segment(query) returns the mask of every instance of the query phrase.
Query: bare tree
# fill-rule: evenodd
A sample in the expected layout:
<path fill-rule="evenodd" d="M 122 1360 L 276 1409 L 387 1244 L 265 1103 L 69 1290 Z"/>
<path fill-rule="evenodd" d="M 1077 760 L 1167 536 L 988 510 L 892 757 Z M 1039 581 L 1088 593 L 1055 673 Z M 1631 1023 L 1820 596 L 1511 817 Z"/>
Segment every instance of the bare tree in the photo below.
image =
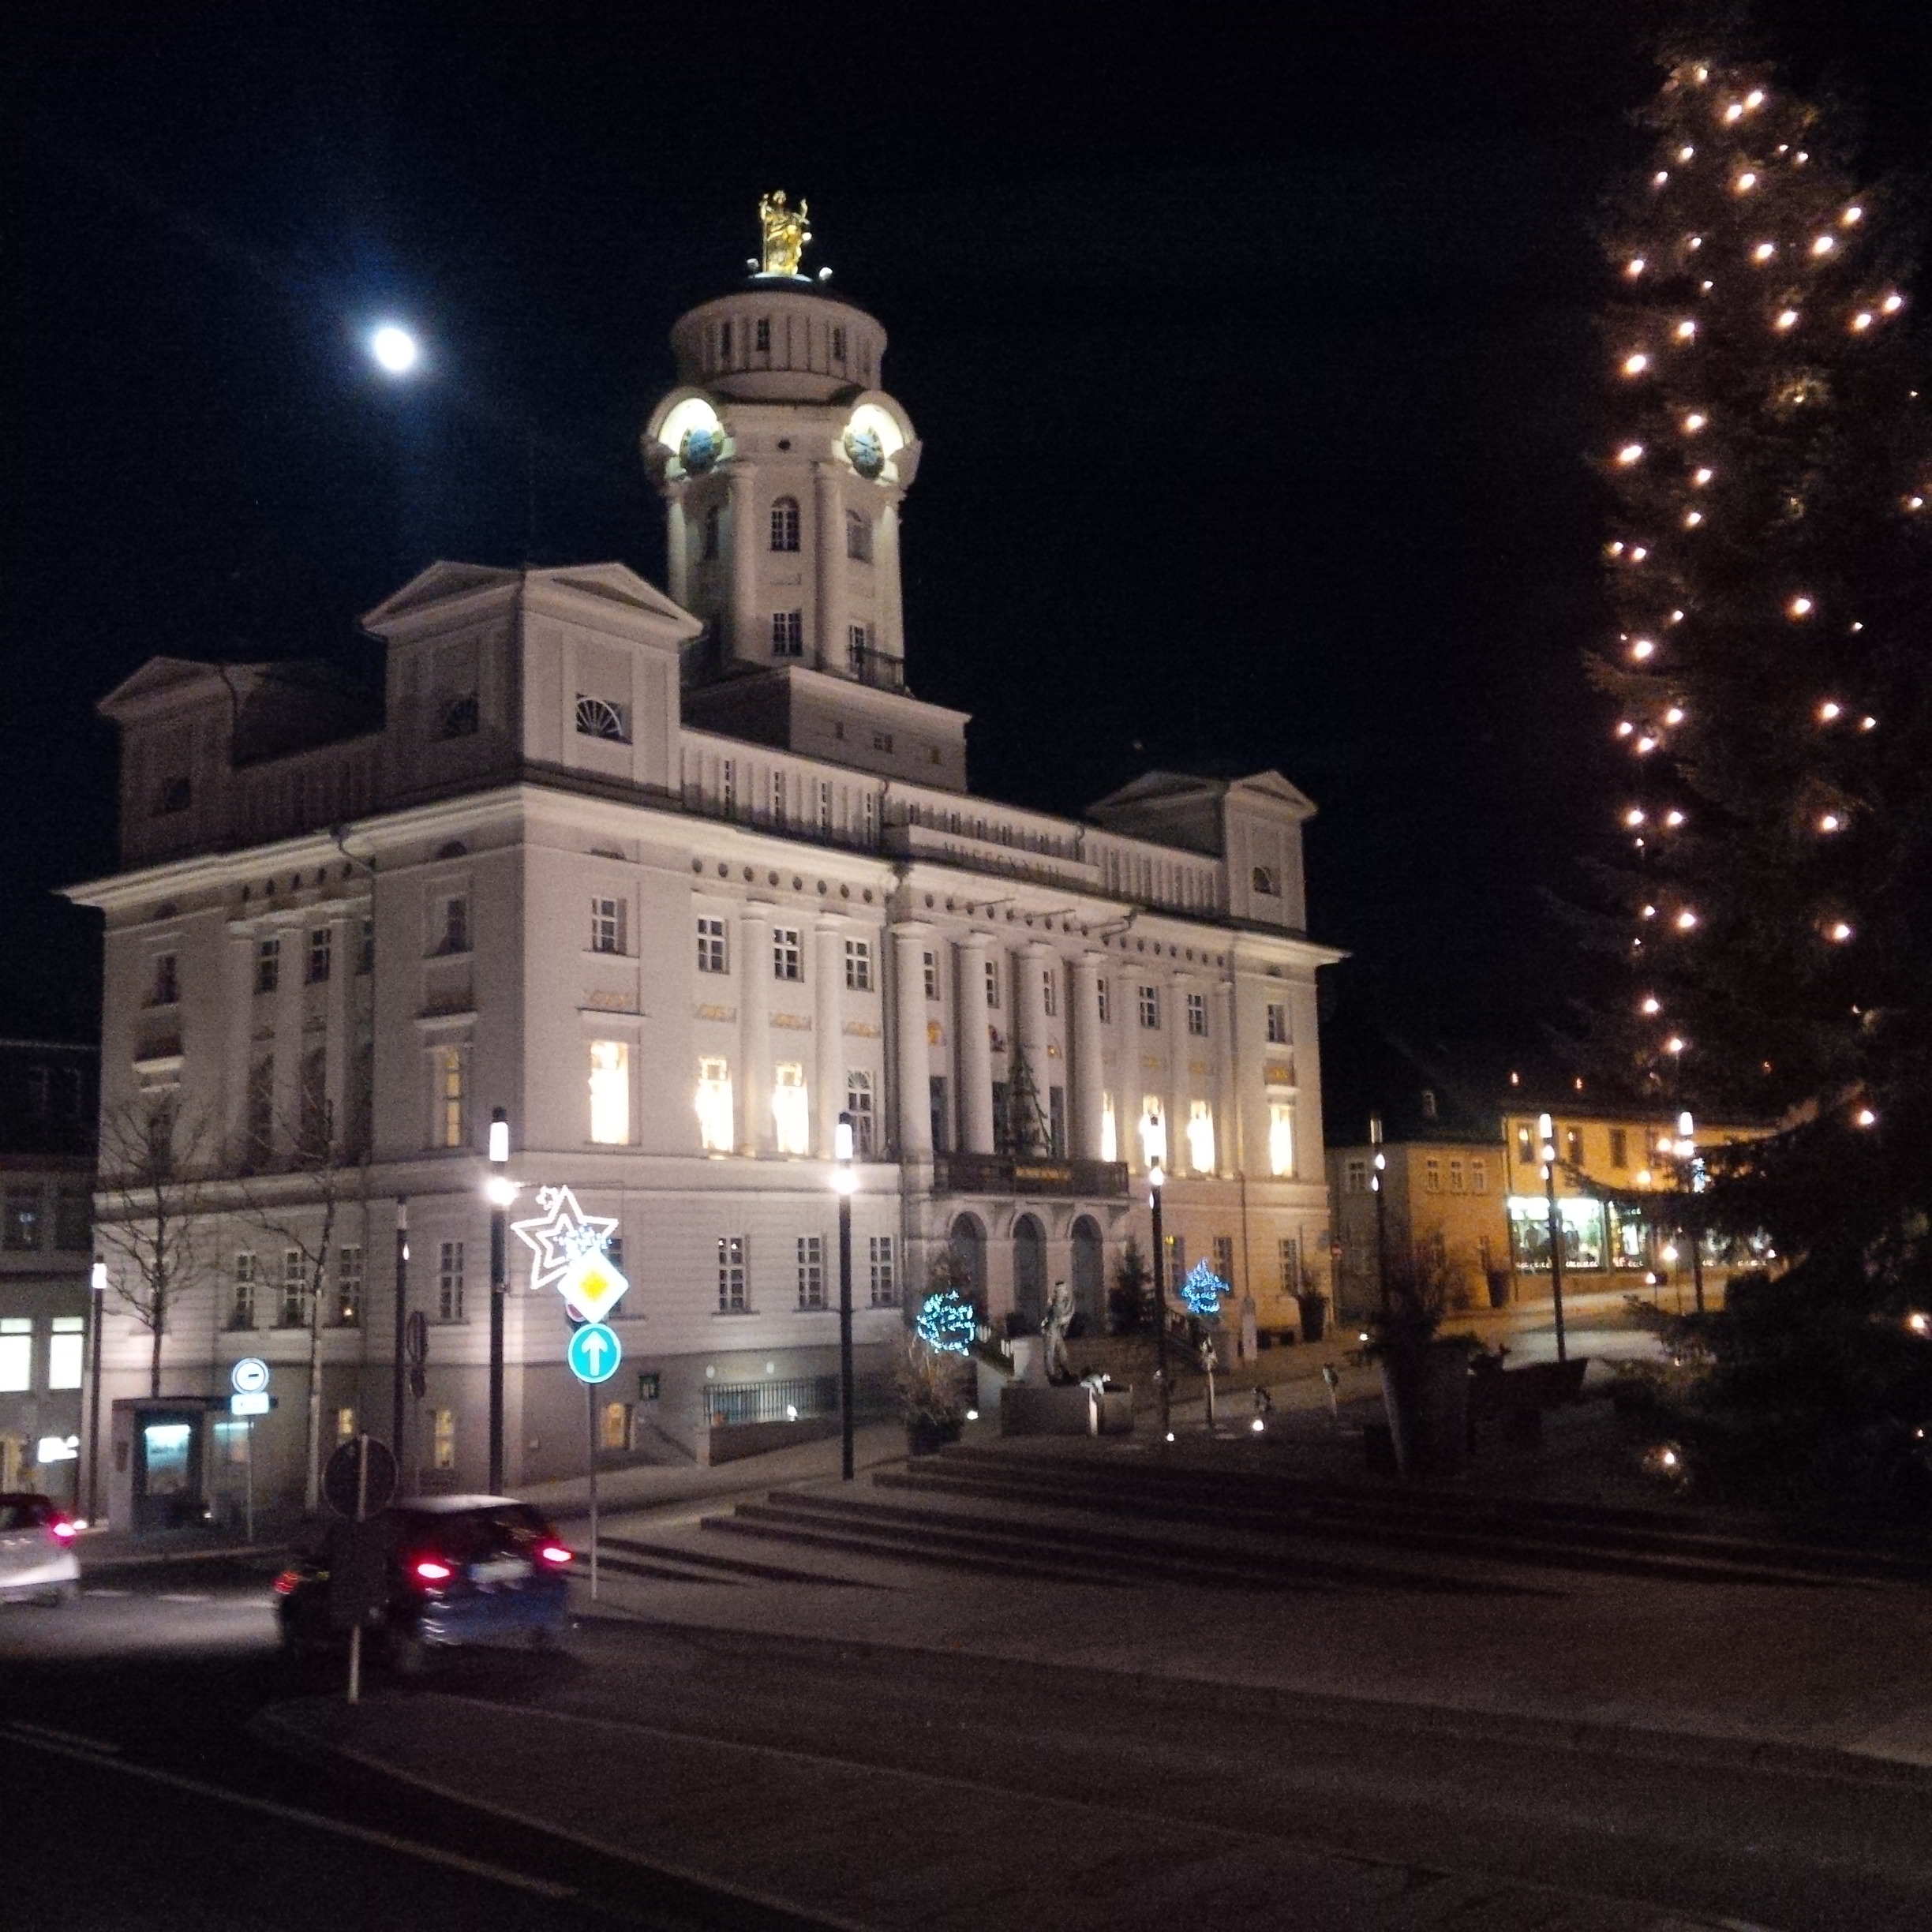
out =
<path fill-rule="evenodd" d="M 200 1230 L 202 1158 L 208 1137 L 205 1117 L 183 1122 L 170 1095 L 140 1096 L 103 1111 L 98 1158 L 99 1204 L 95 1230 L 115 1297 L 150 1334 L 150 1396 L 160 1395 L 163 1341 L 174 1298 L 192 1275 L 197 1262 L 197 1241 Z"/>

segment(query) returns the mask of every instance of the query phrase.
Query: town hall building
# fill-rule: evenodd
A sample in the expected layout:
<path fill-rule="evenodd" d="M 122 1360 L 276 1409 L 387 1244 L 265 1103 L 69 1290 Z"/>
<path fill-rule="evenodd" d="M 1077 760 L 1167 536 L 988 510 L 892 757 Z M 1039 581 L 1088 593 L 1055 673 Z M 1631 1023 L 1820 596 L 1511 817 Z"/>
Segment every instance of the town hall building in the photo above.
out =
<path fill-rule="evenodd" d="M 1059 1279 L 1096 1326 L 1129 1238 L 1149 1249 L 1148 1159 L 1164 1147 L 1169 1279 L 1204 1258 L 1275 1331 L 1295 1328 L 1297 1292 L 1327 1287 L 1328 1235 L 1316 1041 L 1316 968 L 1338 957 L 1307 938 L 1301 829 L 1313 805 L 1277 773 L 1230 781 L 1151 772 L 1072 820 L 990 801 L 969 789 L 964 714 L 917 698 L 900 584 L 900 515 L 922 450 L 913 423 L 882 384 L 883 328 L 798 271 L 796 247 L 673 328 L 678 380 L 644 425 L 642 456 L 668 519 L 667 589 L 616 563 L 523 570 L 435 563 L 363 620 L 387 654 L 380 694 L 360 695 L 319 665 L 152 660 L 102 702 L 122 734 L 122 870 L 71 894 L 106 915 L 99 1226 L 110 1279 L 104 1358 L 122 1492 L 140 1491 L 154 1339 L 140 1319 L 142 1252 L 125 1179 L 159 1147 L 184 1225 L 159 1342 L 159 1394 L 190 1417 L 192 1468 L 166 1477 L 223 1497 L 245 1452 L 221 1406 L 237 1359 L 266 1361 L 275 1406 L 252 1425 L 257 1494 L 300 1495 L 309 1451 L 360 1426 L 389 1434 L 398 1282 L 427 1339 L 402 1456 L 406 1482 L 475 1489 L 484 1482 L 489 1275 L 489 1125 L 504 1110 L 522 1218 L 554 1187 L 612 1225 L 611 1256 L 632 1286 L 611 1317 L 624 1363 L 598 1395 L 597 1436 L 610 1457 L 706 1453 L 717 1429 L 822 1416 L 837 1397 L 836 1126 L 855 1128 L 854 1294 L 860 1368 L 876 1384 L 935 1270 L 963 1279 L 988 1318 L 1036 1317 Z M 581 1471 L 586 1425 L 560 1297 L 530 1290 L 529 1252 L 512 1239 L 506 1309 L 506 1482 Z"/>

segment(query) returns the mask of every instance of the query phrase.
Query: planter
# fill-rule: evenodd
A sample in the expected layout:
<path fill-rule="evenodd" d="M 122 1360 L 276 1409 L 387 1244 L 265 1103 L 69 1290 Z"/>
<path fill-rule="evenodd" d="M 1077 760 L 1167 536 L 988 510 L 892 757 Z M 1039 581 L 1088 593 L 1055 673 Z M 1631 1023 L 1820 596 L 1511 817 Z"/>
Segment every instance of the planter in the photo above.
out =
<path fill-rule="evenodd" d="M 1467 1465 L 1470 1345 L 1464 1340 L 1402 1345 L 1383 1354 L 1380 1360 L 1384 1401 L 1398 1469 L 1405 1478 L 1413 1480 L 1459 1476 Z"/>
<path fill-rule="evenodd" d="M 1325 1295 L 1310 1294 L 1297 1297 L 1302 1340 L 1310 1343 L 1320 1342 L 1325 1332 L 1327 1301 Z"/>
<path fill-rule="evenodd" d="M 960 1440 L 963 1431 L 963 1420 L 955 1417 L 944 1420 L 923 1419 L 907 1421 L 906 1430 L 908 1455 L 915 1456 L 930 1455 Z"/>
<path fill-rule="evenodd" d="M 1511 1277 L 1506 1271 L 1498 1271 L 1489 1274 L 1486 1279 L 1489 1306 L 1493 1311 L 1507 1308 L 1510 1304 Z"/>

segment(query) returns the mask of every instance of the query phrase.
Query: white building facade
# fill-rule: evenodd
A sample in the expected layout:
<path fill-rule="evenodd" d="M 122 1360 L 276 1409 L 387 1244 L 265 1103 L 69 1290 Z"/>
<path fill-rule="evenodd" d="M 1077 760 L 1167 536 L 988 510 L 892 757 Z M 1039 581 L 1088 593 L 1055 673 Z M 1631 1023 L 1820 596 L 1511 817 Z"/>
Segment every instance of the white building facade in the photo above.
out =
<path fill-rule="evenodd" d="M 837 1361 L 833 1127 L 849 1113 L 859 1144 L 853 1286 L 860 1366 L 876 1391 L 906 1318 L 942 1256 L 964 1270 L 989 1316 L 1037 1312 L 1061 1277 L 1095 1324 L 1128 1237 L 1148 1249 L 1146 1120 L 1166 1133 L 1170 1267 L 1207 1258 L 1255 1298 L 1262 1327 L 1293 1331 L 1297 1288 L 1325 1286 L 1328 1245 L 1316 1035 L 1316 968 L 1337 957 L 1306 939 L 1300 828 L 1313 807 L 1277 773 L 1226 783 L 1155 773 L 1071 822 L 975 797 L 967 788 L 964 717 L 907 691 L 898 526 L 920 444 L 878 376 L 886 335 L 875 320 L 797 277 L 765 275 L 683 317 L 672 333 L 681 380 L 646 425 L 643 455 L 669 518 L 669 595 L 616 564 L 521 571 L 436 564 L 365 620 L 388 650 L 380 704 L 358 702 L 310 667 L 152 661 L 103 702 L 123 732 L 123 871 L 72 894 L 106 915 L 103 1119 L 165 1118 L 194 1234 L 192 1283 L 175 1294 L 163 1342 L 167 1394 L 219 1398 L 239 1356 L 268 1360 L 278 1405 L 254 1434 L 257 1494 L 301 1491 L 315 1357 L 320 1449 L 356 1425 L 390 1434 L 399 1210 L 406 1203 L 406 1302 L 429 1329 L 422 1396 L 409 1398 L 403 1462 L 427 1487 L 481 1485 L 490 1252 L 483 1153 L 493 1109 L 510 1119 L 515 1179 L 571 1188 L 586 1214 L 611 1217 L 631 1290 L 612 1318 L 626 1359 L 593 1410 L 604 1455 L 705 1454 L 716 1425 L 824 1415 Z M 568 1327 L 555 1292 L 529 1293 L 527 1256 L 513 1241 L 506 1307 L 507 1481 L 581 1471 L 586 1401 L 563 1362 Z M 105 1365 L 110 1395 L 146 1395 L 148 1336 L 109 1304 Z M 211 1434 L 201 1477 L 219 1508 L 235 1481 Z"/>

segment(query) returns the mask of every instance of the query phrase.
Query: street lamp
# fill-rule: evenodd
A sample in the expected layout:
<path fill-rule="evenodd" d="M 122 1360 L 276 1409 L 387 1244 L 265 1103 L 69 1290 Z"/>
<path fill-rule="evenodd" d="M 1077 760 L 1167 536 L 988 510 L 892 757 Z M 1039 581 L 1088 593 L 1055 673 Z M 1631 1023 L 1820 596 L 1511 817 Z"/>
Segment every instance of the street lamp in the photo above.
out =
<path fill-rule="evenodd" d="M 1152 1234 L 1157 1390 L 1159 1393 L 1161 1433 L 1163 1441 L 1171 1441 L 1170 1382 L 1167 1369 L 1166 1281 L 1166 1269 L 1163 1224 L 1163 1193 L 1165 1182 L 1164 1161 L 1166 1150 L 1164 1124 L 1158 1114 L 1149 1113 L 1143 1125 L 1144 1146 L 1148 1162 Z"/>
<path fill-rule="evenodd" d="M 1697 1169 L 1694 1117 L 1687 1110 L 1678 1115 L 1676 1151 L 1689 1192 L 1700 1192 Z M 1702 1258 L 1702 1231 L 1693 1215 L 1688 1233 L 1690 1247 L 1694 1307 L 1699 1315 L 1705 1312 Z"/>
<path fill-rule="evenodd" d="M 842 1480 L 851 1481 L 854 1476 L 854 1385 L 852 1276 L 852 1198 L 858 1178 L 852 1165 L 855 1144 L 853 1119 L 849 1113 L 840 1114 L 835 1130 L 833 1185 L 838 1199 L 839 1316 Z"/>
<path fill-rule="evenodd" d="M 1562 1294 L 1563 1241 L 1557 1193 L 1556 1155 L 1552 1118 L 1547 1111 L 1538 1116 L 1538 1132 L 1543 1175 L 1546 1183 L 1547 1224 L 1552 1264 L 1554 1318 L 1558 1361 L 1567 1361 Z"/>
<path fill-rule="evenodd" d="M 102 1348 L 104 1329 L 104 1298 L 108 1282 L 106 1261 L 97 1256 L 92 1264 L 90 1275 L 92 1335 L 89 1373 L 90 1385 L 88 1436 L 89 1462 L 86 1509 L 89 1524 L 99 1524 L 99 1482 L 101 1450 L 100 1410 L 102 1372 Z"/>
<path fill-rule="evenodd" d="M 1386 1189 L 1383 1184 L 1387 1161 L 1383 1149 L 1383 1120 L 1379 1114 L 1371 1114 L 1368 1124 L 1370 1144 L 1375 1148 L 1370 1184 L 1375 1206 L 1378 1297 L 1383 1316 L 1386 1319 L 1391 1312 L 1386 1252 Z"/>
<path fill-rule="evenodd" d="M 509 1159 L 509 1130 L 507 1110 L 500 1106 L 492 1110 L 487 1150 L 492 1171 L 484 1189 L 491 1204 L 489 1391 L 489 1493 L 501 1496 L 504 1487 L 504 1310 L 507 1292 L 507 1212 L 517 1193 L 517 1186 L 503 1170 Z"/>
<path fill-rule="evenodd" d="M 392 1400 L 392 1446 L 399 1470 L 403 1466 L 407 1305 L 408 1225 L 407 1196 L 399 1195 L 396 1203 L 393 1327 Z"/>

